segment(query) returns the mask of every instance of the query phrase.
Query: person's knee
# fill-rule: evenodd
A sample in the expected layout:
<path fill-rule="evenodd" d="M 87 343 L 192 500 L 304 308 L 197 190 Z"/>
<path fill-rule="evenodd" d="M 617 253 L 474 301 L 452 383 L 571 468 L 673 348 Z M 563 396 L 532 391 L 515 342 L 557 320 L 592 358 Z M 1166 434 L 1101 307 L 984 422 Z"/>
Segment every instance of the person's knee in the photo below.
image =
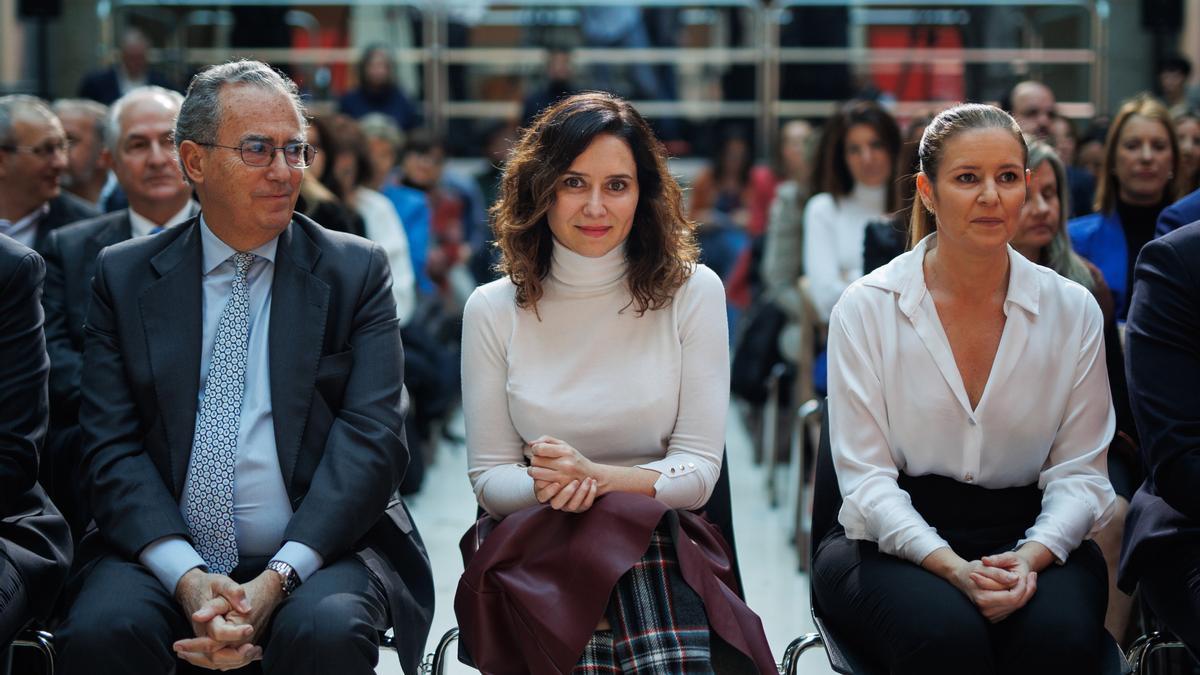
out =
<path fill-rule="evenodd" d="M 963 616 L 953 612 L 931 612 L 919 618 L 913 617 L 909 634 L 906 639 L 900 641 L 901 650 L 896 653 L 891 670 L 898 673 L 961 673 L 967 672 L 985 674 L 993 671 L 991 644 L 986 624 L 982 616 Z"/>
<path fill-rule="evenodd" d="M 67 672 L 114 672 L 108 669 L 114 664 L 149 663 L 161 664 L 165 673 L 176 660 L 171 648 L 172 637 L 170 627 L 152 607 L 139 603 L 106 606 L 94 603 L 89 606 L 81 606 L 78 602 L 72 609 L 63 625 L 55 631 L 59 651 L 65 664 L 87 665 L 87 669 L 79 671 L 67 668 Z"/>
<path fill-rule="evenodd" d="M 271 642 L 267 648 L 280 647 L 288 651 L 301 650 L 318 659 L 327 654 L 345 654 L 352 651 L 377 656 L 378 648 L 378 632 L 364 614 L 357 600 L 344 594 L 333 594 L 320 597 L 295 597 L 280 609 L 273 623 Z"/>

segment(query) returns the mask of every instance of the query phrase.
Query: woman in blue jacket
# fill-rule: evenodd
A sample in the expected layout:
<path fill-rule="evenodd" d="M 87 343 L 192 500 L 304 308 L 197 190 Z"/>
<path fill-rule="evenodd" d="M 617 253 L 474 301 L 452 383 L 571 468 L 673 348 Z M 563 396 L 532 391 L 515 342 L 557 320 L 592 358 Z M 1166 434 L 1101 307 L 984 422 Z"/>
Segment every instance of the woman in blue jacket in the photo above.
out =
<path fill-rule="evenodd" d="M 1133 266 L 1143 245 L 1154 238 L 1156 223 L 1161 211 L 1175 200 L 1174 177 L 1178 170 L 1179 154 L 1178 143 L 1170 114 L 1163 104 L 1145 93 L 1125 102 L 1117 113 L 1108 133 L 1102 169 L 1097 179 L 1095 213 L 1070 220 L 1068 229 L 1075 251 L 1089 260 L 1101 270 L 1112 292 L 1118 321 L 1123 322 L 1128 308 Z"/>

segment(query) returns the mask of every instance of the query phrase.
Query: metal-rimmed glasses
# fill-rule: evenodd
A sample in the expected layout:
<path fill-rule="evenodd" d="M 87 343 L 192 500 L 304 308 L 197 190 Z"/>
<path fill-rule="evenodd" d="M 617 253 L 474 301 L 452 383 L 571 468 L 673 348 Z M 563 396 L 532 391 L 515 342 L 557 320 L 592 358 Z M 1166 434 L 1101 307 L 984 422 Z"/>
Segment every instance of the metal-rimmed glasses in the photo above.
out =
<path fill-rule="evenodd" d="M 39 159 L 44 160 L 56 155 L 66 155 L 70 149 L 72 143 L 68 140 L 59 140 L 57 141 L 48 141 L 37 146 L 23 146 L 12 144 L 0 144 L 0 150 L 11 152 L 24 153 L 33 155 Z"/>
<path fill-rule="evenodd" d="M 310 166 L 317 152 L 316 148 L 306 142 L 296 142 L 288 143 L 282 146 L 275 146 L 268 142 L 257 140 L 247 140 L 236 146 L 230 146 L 211 143 L 196 143 L 202 146 L 230 149 L 238 151 L 242 160 L 247 166 L 256 167 L 265 167 L 271 164 L 276 152 L 282 152 L 286 164 L 293 168 L 306 168 Z"/>

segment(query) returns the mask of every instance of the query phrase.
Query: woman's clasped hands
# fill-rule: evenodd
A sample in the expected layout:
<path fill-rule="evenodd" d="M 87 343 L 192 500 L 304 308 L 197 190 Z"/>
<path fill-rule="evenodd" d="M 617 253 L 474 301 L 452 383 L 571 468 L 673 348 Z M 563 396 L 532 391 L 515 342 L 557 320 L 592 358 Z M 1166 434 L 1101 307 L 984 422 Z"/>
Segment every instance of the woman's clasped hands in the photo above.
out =
<path fill-rule="evenodd" d="M 986 619 L 993 623 L 1001 621 L 1027 604 L 1037 590 L 1037 572 L 1033 570 L 1026 559 L 1014 552 L 1007 552 L 963 563 L 955 575 L 954 583 L 977 607 Z"/>
<path fill-rule="evenodd" d="M 534 480 L 535 494 L 539 503 L 548 504 L 554 509 L 568 512 L 581 513 L 590 509 L 599 493 L 598 466 L 565 442 L 549 436 L 542 436 L 526 445 L 525 451 L 530 463 L 528 473 Z"/>

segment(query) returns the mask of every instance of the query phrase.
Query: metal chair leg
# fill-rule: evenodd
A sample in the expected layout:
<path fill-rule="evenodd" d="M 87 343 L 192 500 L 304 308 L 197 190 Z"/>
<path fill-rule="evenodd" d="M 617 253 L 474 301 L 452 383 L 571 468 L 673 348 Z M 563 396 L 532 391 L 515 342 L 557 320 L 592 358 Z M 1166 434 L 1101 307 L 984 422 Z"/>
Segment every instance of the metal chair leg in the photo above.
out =
<path fill-rule="evenodd" d="M 1153 653 L 1162 649 L 1187 648 L 1184 643 L 1175 639 L 1171 636 L 1158 631 L 1154 631 L 1138 638 L 1131 646 L 1127 654 L 1127 658 L 1133 675 L 1150 675 L 1152 662 L 1151 657 Z"/>
<path fill-rule="evenodd" d="M 762 438 L 766 478 L 766 486 L 768 497 L 768 502 L 771 508 L 778 507 L 779 499 L 776 471 L 778 465 L 780 406 L 780 391 L 782 379 L 786 370 L 786 365 L 779 363 L 772 368 L 767 380 L 768 397 L 762 418 L 763 429 Z"/>
<path fill-rule="evenodd" d="M 780 675 L 797 675 L 799 656 L 808 649 L 815 646 L 823 646 L 824 642 L 819 633 L 814 632 L 802 635 L 793 640 L 784 651 L 783 662 L 780 666 Z"/>
<path fill-rule="evenodd" d="M 433 654 L 431 661 L 428 656 L 425 666 L 425 672 L 431 675 L 442 675 L 446 666 L 448 653 L 451 645 L 458 640 L 459 634 L 459 629 L 455 627 L 448 630 L 441 638 Z"/>
<path fill-rule="evenodd" d="M 53 635 L 46 631 L 37 630 L 23 633 L 11 643 L 14 648 L 31 648 L 37 650 L 42 657 L 43 671 L 48 675 L 53 675 L 55 668 L 56 654 L 53 644 Z"/>

